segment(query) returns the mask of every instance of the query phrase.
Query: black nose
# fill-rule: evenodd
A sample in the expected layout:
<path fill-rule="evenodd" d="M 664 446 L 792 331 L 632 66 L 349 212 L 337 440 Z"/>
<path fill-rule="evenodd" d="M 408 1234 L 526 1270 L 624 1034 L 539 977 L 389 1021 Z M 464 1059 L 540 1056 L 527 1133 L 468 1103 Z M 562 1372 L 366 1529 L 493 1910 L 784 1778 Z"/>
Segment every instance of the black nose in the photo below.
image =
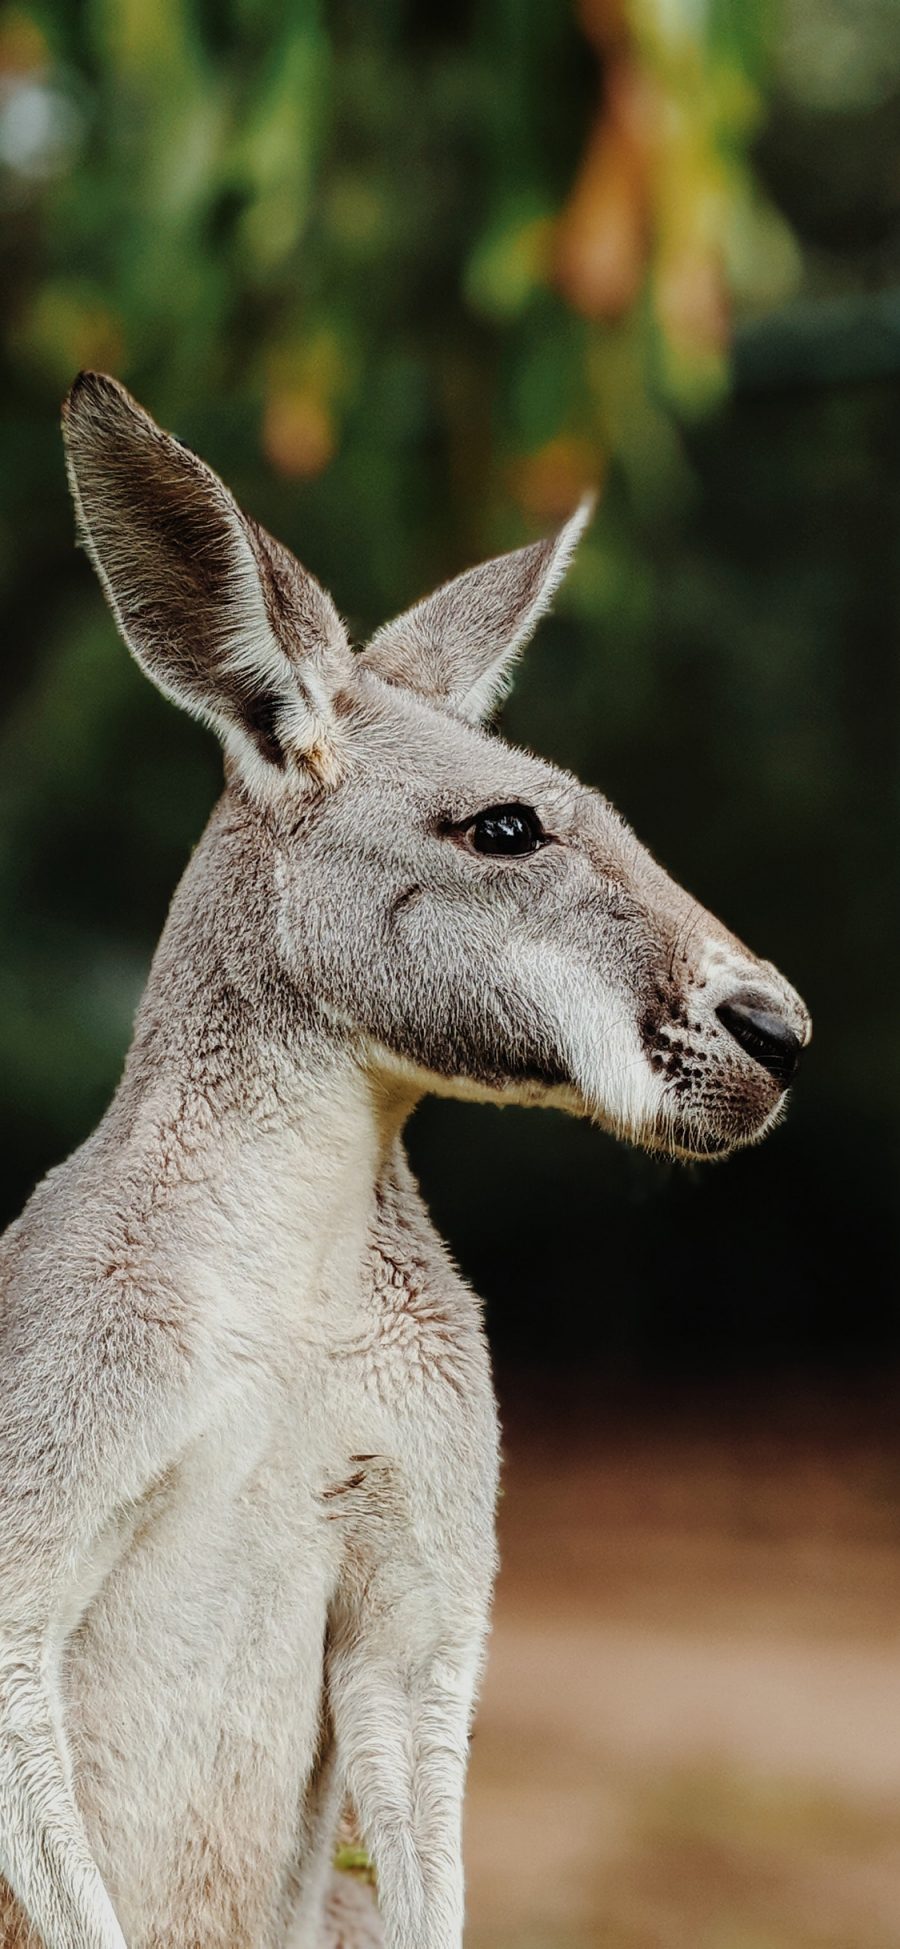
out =
<path fill-rule="evenodd" d="M 790 1082 L 796 1070 L 801 1046 L 800 1039 L 781 1016 L 774 1010 L 756 1005 L 753 1001 L 737 996 L 731 1001 L 720 1005 L 716 1010 L 717 1017 L 742 1048 L 784 1086 Z"/>

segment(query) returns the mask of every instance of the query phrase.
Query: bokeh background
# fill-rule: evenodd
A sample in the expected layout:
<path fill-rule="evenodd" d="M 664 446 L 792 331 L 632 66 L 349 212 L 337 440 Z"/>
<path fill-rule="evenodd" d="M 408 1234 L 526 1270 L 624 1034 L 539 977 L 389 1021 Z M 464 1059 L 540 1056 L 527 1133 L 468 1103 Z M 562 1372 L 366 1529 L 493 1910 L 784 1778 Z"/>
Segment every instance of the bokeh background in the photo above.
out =
<path fill-rule="evenodd" d="M 559 1117 L 436 1103 L 417 1114 L 410 1145 L 438 1221 L 486 1301 L 510 1452 L 501 1524 L 506 1562 L 470 1801 L 472 1949 L 815 1949 L 885 1949 L 900 1936 L 900 1691 L 895 1660 L 900 1583 L 900 1447 L 897 1440 L 898 791 L 900 535 L 900 6 L 893 0 L 399 0 L 29 0 L 0 10 L 0 558 L 4 651 L 0 664 L 0 1216 L 13 1216 L 36 1178 L 91 1128 L 116 1081 L 147 963 L 177 877 L 220 786 L 215 744 L 156 697 L 126 658 L 73 536 L 57 423 L 59 399 L 80 365 L 109 368 L 223 473 L 240 498 L 331 586 L 358 639 L 448 573 L 553 525 L 588 482 L 600 485 L 599 516 L 505 711 L 508 732 L 606 789 L 669 868 L 805 993 L 817 1025 L 788 1123 L 763 1147 L 720 1168 L 668 1168 Z"/>

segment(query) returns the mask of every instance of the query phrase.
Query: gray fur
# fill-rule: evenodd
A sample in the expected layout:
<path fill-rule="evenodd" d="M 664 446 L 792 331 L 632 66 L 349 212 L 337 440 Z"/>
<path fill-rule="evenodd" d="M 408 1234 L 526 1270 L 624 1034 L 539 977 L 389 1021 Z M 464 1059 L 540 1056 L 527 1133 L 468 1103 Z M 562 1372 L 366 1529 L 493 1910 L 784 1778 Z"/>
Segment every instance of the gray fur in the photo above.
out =
<path fill-rule="evenodd" d="M 483 1657 L 495 1557 L 496 1419 L 479 1306 L 433 1231 L 403 1156 L 402 1125 L 424 1090 L 562 1105 L 648 1146 L 699 1156 L 756 1140 L 780 1112 L 781 1087 L 726 1034 L 713 1011 L 722 997 L 749 986 L 806 1040 L 809 1022 L 795 994 L 667 878 L 601 796 L 463 720 L 487 708 L 570 549 L 571 533 L 458 579 L 354 659 L 329 600 L 303 569 L 243 517 L 213 474 L 157 429 L 114 382 L 92 376 L 70 395 L 65 433 L 81 528 L 124 635 L 150 676 L 217 726 L 228 751 L 227 787 L 177 892 L 152 968 L 121 1085 L 95 1135 L 42 1183 L 0 1245 L 0 1936 L 1 1949 L 369 1949 L 380 1928 L 367 1890 L 330 1877 L 340 1809 L 349 1800 L 376 1865 L 386 1949 L 460 1949 L 462 1926 L 461 1811 L 469 1726 Z M 536 807 L 550 841 L 527 858 L 489 858 L 472 850 L 470 821 L 481 808 L 512 800 Z"/>

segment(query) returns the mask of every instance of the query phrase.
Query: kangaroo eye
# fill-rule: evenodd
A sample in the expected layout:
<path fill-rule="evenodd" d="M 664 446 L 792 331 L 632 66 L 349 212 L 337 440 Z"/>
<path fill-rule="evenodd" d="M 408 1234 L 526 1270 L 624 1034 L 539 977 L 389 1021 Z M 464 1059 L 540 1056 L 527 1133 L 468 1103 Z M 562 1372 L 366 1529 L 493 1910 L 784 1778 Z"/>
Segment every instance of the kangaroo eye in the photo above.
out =
<path fill-rule="evenodd" d="M 546 838 L 536 811 L 525 805 L 509 804 L 489 808 L 478 814 L 469 828 L 472 847 L 479 853 L 495 855 L 526 855 L 538 849 Z"/>

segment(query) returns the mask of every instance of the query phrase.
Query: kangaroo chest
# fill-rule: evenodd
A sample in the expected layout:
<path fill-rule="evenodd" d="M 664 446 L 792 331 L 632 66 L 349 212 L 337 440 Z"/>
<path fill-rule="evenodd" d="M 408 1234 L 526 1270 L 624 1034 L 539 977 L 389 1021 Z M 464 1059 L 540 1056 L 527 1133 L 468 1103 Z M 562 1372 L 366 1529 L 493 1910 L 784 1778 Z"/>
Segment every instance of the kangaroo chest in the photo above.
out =
<path fill-rule="evenodd" d="M 255 1360 L 234 1375 L 221 1410 L 183 1458 L 123 1520 L 117 1549 L 104 1539 L 101 1564 L 83 1568 L 79 1617 L 62 1652 L 64 1712 L 80 1806 L 132 1949 L 281 1944 L 310 1863 L 314 1824 L 308 1811 L 328 1737 L 327 1650 L 333 1615 L 357 1612 L 354 1630 L 365 1635 L 373 1590 L 378 1593 L 379 1629 L 414 1588 L 422 1638 L 477 1639 L 484 1628 L 493 1570 L 492 1510 L 496 1469 L 496 1430 L 486 1353 L 469 1293 L 429 1287 L 422 1258 L 404 1266 L 396 1249 L 373 1249 L 363 1307 L 351 1330 L 325 1347 L 297 1340 L 288 1362 Z"/>

